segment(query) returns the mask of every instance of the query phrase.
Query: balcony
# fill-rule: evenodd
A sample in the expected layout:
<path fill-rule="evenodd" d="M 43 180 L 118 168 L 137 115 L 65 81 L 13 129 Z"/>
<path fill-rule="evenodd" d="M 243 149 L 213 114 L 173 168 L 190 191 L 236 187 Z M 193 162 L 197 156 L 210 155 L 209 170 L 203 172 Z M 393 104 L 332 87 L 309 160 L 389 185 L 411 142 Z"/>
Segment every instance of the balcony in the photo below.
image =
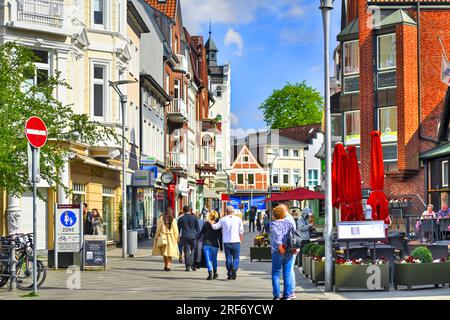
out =
<path fill-rule="evenodd" d="M 188 67 L 188 61 L 186 57 L 184 55 L 176 54 L 177 57 L 179 61 L 180 62 L 176 64 L 174 68 L 175 71 L 184 72 L 182 73 L 186 74 L 189 72 Z"/>
<path fill-rule="evenodd" d="M 203 119 L 202 122 L 202 132 L 207 132 L 215 134 L 221 134 L 221 122 L 216 119 Z"/>
<path fill-rule="evenodd" d="M 186 156 L 184 153 L 178 152 L 168 152 L 168 167 L 173 170 L 176 171 L 186 172 L 187 165 Z"/>
<path fill-rule="evenodd" d="M 188 122 L 188 117 L 186 104 L 183 99 L 178 98 L 177 99 L 173 99 L 170 105 L 167 109 L 168 115 L 169 120 L 178 123 Z"/>
<path fill-rule="evenodd" d="M 10 3 L 10 15 L 9 19 L 10 21 L 9 26 L 14 27 L 39 31 L 63 34 L 69 34 L 69 32 L 63 28 L 64 24 L 64 0 L 18 0 Z"/>

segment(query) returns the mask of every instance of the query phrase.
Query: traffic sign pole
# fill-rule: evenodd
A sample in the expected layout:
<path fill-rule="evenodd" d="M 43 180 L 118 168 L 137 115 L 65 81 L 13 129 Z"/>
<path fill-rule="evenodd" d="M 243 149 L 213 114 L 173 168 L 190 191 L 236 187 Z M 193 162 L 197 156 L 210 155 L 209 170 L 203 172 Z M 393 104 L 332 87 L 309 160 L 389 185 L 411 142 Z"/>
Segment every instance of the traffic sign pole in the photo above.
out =
<path fill-rule="evenodd" d="M 37 148 L 31 146 L 32 150 L 32 174 L 33 196 L 33 291 L 36 296 L 37 292 L 37 227 L 36 206 L 36 197 L 37 193 L 36 182 L 36 168 Z"/>

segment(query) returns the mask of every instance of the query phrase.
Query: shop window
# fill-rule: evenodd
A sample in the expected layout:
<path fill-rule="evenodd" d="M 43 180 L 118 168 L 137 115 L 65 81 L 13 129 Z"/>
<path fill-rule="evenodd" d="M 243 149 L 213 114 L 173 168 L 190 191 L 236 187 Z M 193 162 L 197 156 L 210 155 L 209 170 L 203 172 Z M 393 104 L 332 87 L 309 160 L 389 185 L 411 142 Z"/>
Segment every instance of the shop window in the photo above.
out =
<path fill-rule="evenodd" d="M 360 142 L 360 111 L 358 110 L 359 111 L 354 111 L 346 112 L 345 115 L 344 131 L 345 133 L 345 141 L 344 141 L 346 145 L 350 145 L 359 144 Z"/>
<path fill-rule="evenodd" d="M 255 179 L 254 174 L 247 174 L 247 181 L 248 185 L 254 185 L 255 183 Z"/>
<path fill-rule="evenodd" d="M 378 37 L 378 69 L 381 70 L 395 68 L 396 66 L 396 34 L 389 34 L 387 35 L 383 35 Z"/>
<path fill-rule="evenodd" d="M 386 108 L 378 108 L 378 122 L 380 132 L 382 133 L 381 138 L 381 142 L 397 142 L 397 107 L 388 107 Z"/>
<path fill-rule="evenodd" d="M 240 185 L 244 184 L 244 174 L 237 174 L 237 183 Z"/>
<path fill-rule="evenodd" d="M 113 188 L 103 187 L 102 206 L 102 215 L 104 230 L 104 234 L 106 235 L 107 241 L 114 241 L 115 207 L 115 193 Z"/>
<path fill-rule="evenodd" d="M 86 202 L 85 200 L 86 194 L 85 190 L 85 186 L 86 185 L 73 183 L 72 188 L 72 203 L 75 204 L 82 204 Z"/>
<path fill-rule="evenodd" d="M 448 187 L 448 160 L 442 162 L 442 186 L 444 187 Z"/>
<path fill-rule="evenodd" d="M 359 73 L 360 64 L 359 47 L 359 41 L 357 40 L 355 41 L 345 42 L 344 45 L 344 53 L 343 51 L 344 59 L 344 75 L 357 74 Z"/>

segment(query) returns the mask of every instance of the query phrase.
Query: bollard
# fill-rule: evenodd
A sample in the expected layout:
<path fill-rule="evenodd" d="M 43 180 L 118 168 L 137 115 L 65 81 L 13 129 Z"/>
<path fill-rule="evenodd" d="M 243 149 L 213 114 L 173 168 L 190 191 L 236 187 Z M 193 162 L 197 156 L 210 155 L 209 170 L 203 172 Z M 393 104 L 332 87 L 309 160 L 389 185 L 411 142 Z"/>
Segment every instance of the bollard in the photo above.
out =
<path fill-rule="evenodd" d="M 16 283 L 17 277 L 16 270 L 17 262 L 15 254 L 15 241 L 12 241 L 11 246 L 11 250 L 10 255 L 11 253 L 10 262 L 10 291 L 15 290 L 16 288 Z"/>

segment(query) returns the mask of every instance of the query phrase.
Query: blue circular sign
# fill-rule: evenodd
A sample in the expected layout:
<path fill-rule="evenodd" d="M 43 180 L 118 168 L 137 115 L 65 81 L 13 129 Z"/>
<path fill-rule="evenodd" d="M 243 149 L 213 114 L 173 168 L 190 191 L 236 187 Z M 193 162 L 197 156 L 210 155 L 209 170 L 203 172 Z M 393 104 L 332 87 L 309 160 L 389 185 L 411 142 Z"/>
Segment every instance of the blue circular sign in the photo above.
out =
<path fill-rule="evenodd" d="M 66 211 L 62 213 L 60 219 L 61 223 L 66 227 L 70 227 L 74 226 L 77 220 L 76 215 L 74 212 L 70 211 Z"/>

